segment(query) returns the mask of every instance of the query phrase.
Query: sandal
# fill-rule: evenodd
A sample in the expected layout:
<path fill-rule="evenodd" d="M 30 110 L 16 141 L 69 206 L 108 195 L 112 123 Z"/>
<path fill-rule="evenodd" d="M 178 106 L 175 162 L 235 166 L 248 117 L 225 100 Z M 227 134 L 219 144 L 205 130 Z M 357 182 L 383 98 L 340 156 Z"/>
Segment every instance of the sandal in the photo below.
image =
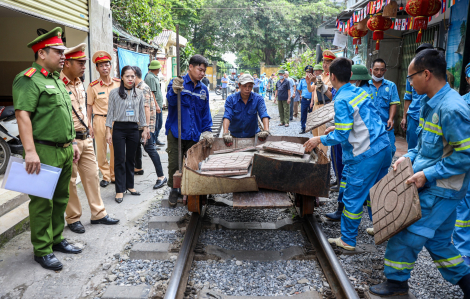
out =
<path fill-rule="evenodd" d="M 285 126 L 283 125 L 285 124 L 281 123 L 277 126 Z"/>

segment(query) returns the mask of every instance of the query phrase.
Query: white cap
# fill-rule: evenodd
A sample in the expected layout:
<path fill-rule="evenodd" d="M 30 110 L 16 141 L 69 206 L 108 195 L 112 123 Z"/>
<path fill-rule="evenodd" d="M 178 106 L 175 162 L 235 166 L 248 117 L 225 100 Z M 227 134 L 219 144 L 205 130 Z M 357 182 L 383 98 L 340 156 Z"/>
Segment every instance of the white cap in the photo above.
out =
<path fill-rule="evenodd" d="M 287 71 L 284 72 L 286 73 L 284 74 L 289 75 L 289 72 Z"/>
<path fill-rule="evenodd" d="M 243 85 L 249 83 L 254 83 L 254 81 L 253 77 L 249 74 L 244 74 L 239 77 L 239 84 Z"/>

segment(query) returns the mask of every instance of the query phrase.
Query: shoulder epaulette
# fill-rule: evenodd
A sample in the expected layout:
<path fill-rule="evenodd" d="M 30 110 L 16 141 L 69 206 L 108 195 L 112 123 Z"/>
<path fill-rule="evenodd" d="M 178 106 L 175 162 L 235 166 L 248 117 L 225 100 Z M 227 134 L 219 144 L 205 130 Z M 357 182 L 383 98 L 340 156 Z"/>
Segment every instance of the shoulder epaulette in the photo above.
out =
<path fill-rule="evenodd" d="M 113 80 L 117 82 L 120 82 L 121 80 L 121 79 L 113 77 Z"/>
<path fill-rule="evenodd" d="M 91 81 L 90 86 L 92 86 L 96 85 L 96 84 L 100 81 L 96 80 L 92 82 Z"/>
<path fill-rule="evenodd" d="M 24 76 L 31 77 L 34 75 L 37 70 L 33 67 L 31 67 L 31 68 L 27 70 L 24 74 Z"/>

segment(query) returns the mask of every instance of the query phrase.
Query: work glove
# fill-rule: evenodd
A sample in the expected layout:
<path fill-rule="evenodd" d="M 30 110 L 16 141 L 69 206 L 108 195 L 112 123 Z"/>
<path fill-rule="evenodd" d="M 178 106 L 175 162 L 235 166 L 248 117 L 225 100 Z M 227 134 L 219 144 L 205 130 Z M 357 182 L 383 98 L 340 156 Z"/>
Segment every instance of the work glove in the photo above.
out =
<path fill-rule="evenodd" d="M 224 142 L 227 147 L 231 147 L 233 144 L 233 138 L 230 133 L 230 130 L 228 133 L 224 133 L 223 136 Z"/>
<path fill-rule="evenodd" d="M 318 82 L 316 85 L 316 90 L 321 93 L 324 94 L 325 94 L 328 89 L 328 87 L 324 84 L 322 83 L 324 82 Z"/>
<path fill-rule="evenodd" d="M 214 141 L 213 133 L 209 131 L 206 131 L 201 134 L 201 141 L 203 138 L 206 142 L 205 147 L 213 148 L 212 147 L 212 145 Z"/>
<path fill-rule="evenodd" d="M 180 94 L 183 89 L 183 87 L 184 79 L 180 76 L 173 78 L 172 87 L 174 92 L 178 94 L 179 92 Z"/>
<path fill-rule="evenodd" d="M 269 131 L 263 130 L 264 131 L 260 131 L 257 135 L 259 140 L 261 141 L 265 141 L 267 137 L 271 135 Z"/>

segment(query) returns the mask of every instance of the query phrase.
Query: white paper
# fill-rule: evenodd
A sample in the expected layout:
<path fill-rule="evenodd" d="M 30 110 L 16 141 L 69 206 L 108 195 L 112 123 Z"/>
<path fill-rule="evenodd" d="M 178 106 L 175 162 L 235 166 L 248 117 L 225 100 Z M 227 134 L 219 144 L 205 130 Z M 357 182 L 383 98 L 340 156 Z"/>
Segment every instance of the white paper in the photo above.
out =
<path fill-rule="evenodd" d="M 49 199 L 53 197 L 62 169 L 41 163 L 41 169 L 39 174 L 28 174 L 25 169 L 24 159 L 20 159 L 15 157 L 11 157 L 5 175 L 2 185 L 2 188 L 9 190 Z"/>
<path fill-rule="evenodd" d="M 335 32 L 334 40 L 333 41 L 333 45 L 341 48 L 345 48 L 346 46 L 348 37 L 347 36 L 337 32 Z"/>

